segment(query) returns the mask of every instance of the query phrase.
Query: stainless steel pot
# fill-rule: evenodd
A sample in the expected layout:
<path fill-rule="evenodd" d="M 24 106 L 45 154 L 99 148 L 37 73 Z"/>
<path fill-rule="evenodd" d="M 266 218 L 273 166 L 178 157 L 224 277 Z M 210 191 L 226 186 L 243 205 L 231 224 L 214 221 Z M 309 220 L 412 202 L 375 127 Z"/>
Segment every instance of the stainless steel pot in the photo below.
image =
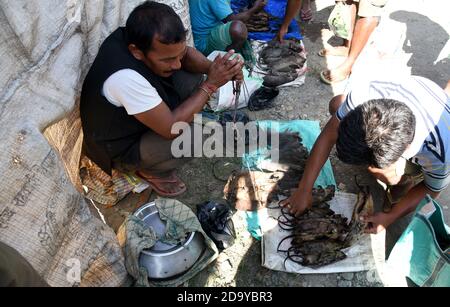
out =
<path fill-rule="evenodd" d="M 139 259 L 140 265 L 147 269 L 149 279 L 170 279 L 183 274 L 191 268 L 201 256 L 205 249 L 206 245 L 202 234 L 198 232 L 187 233 L 186 239 L 178 245 L 168 244 L 158 241 L 152 248 L 142 251 Z M 145 205 L 137 210 L 134 215 L 144 221 L 146 225 L 153 228 L 158 237 L 162 237 L 166 231 L 166 226 L 165 222 L 161 220 L 156 206 L 153 202 Z"/>

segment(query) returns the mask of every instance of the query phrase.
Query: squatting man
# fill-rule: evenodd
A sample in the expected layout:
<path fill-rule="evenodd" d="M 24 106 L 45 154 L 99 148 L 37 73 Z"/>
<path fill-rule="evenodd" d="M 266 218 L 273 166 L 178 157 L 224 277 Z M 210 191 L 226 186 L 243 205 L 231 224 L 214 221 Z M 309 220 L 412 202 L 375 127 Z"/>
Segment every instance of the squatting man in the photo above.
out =
<path fill-rule="evenodd" d="M 368 171 L 380 181 L 386 184 L 386 202 L 391 204 L 390 212 L 379 212 L 363 218 L 368 224 L 366 231 L 370 233 L 377 233 L 385 229 L 395 221 L 413 211 L 427 194 L 435 198 L 447 187 L 450 181 L 450 100 L 447 88 L 445 91 L 432 81 L 418 76 L 384 76 L 365 81 L 352 87 L 348 94 L 334 97 L 330 103 L 330 112 L 332 116 L 321 133 L 312 150 L 297 190 L 281 204 L 290 208 L 291 213 L 299 215 L 312 205 L 312 186 L 335 144 L 338 158 L 346 163 L 367 166 Z"/>
<path fill-rule="evenodd" d="M 187 158 L 178 159 L 173 156 L 171 150 L 172 140 L 179 135 L 172 130 L 174 123 L 181 122 L 191 123 L 195 114 L 201 111 L 212 95 L 219 88 L 231 80 L 243 80 L 242 72 L 243 62 L 237 58 L 230 59 L 234 53 L 232 49 L 223 57 L 219 56 L 212 62 L 195 49 L 186 45 L 186 31 L 180 18 L 171 7 L 163 4 L 147 1 L 135 8 L 127 20 L 126 27 L 117 29 L 104 41 L 94 62 L 84 82 L 81 95 L 81 116 L 84 135 L 83 149 L 86 155 L 106 172 L 110 174 L 112 168 L 127 172 L 134 171 L 146 180 L 160 196 L 176 196 L 186 191 L 186 185 L 175 175 L 175 170 L 187 162 Z M 208 75 L 204 82 L 203 74 Z"/>

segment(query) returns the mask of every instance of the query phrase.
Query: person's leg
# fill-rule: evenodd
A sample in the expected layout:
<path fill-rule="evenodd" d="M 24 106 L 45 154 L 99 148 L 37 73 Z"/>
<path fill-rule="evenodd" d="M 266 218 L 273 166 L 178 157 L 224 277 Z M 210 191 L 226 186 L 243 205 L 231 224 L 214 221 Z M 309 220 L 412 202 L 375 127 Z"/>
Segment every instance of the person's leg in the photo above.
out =
<path fill-rule="evenodd" d="M 377 17 L 365 17 L 359 19 L 356 23 L 353 37 L 350 44 L 349 53 L 345 61 L 341 65 L 334 69 L 325 71 L 324 76 L 331 82 L 336 82 L 341 81 L 347 78 L 350 74 L 353 66 L 356 60 L 361 52 L 365 46 L 371 34 L 378 24 L 379 18 Z"/>
<path fill-rule="evenodd" d="M 152 131 L 149 131 L 142 136 L 140 142 L 140 154 L 141 160 L 139 164 L 139 171 L 149 176 L 162 177 L 168 177 L 178 168 L 185 164 L 187 160 L 183 158 L 175 158 L 172 153 L 172 141 L 163 137 Z"/>
<path fill-rule="evenodd" d="M 127 153 L 113 161 L 113 168 L 125 173 L 134 172 L 148 182 L 160 196 L 174 196 L 179 195 L 186 190 L 186 186 L 175 174 L 175 170 L 179 168 L 188 162 L 190 158 L 175 158 L 172 153 L 172 141 L 163 137 L 152 131 L 149 131 L 140 138 L 139 142 L 132 146 Z"/>
<path fill-rule="evenodd" d="M 320 56 L 348 56 L 350 47 L 351 45 L 351 40 L 343 39 L 343 41 L 342 46 L 327 48 L 322 49 L 319 53 Z M 351 25 L 350 32 L 353 33 L 354 31 L 355 24 L 357 12 L 357 3 L 351 0 L 346 0 L 348 1 L 344 1 L 349 7 L 351 18 Z"/>
<path fill-rule="evenodd" d="M 306 22 L 311 20 L 313 16 L 311 6 L 311 1 L 309 0 L 303 0 L 300 12 L 300 17 L 302 21 Z"/>
<path fill-rule="evenodd" d="M 172 151 L 172 141 L 164 138 L 153 131 L 149 131 L 141 137 L 140 146 L 140 156 L 141 158 L 138 169 L 138 174 L 148 181 L 159 194 L 165 196 L 175 196 L 182 193 L 186 190 L 186 186 L 175 174 L 176 169 L 180 168 L 188 162 L 191 159 L 187 157 L 179 158 L 174 158 Z M 186 144 L 190 146 L 192 150 L 192 144 Z"/>
<path fill-rule="evenodd" d="M 232 44 L 232 39 L 230 33 L 230 29 L 233 22 L 227 22 L 229 23 L 219 25 L 212 29 L 207 39 L 207 43 L 205 51 L 205 54 L 208 55 L 216 50 L 222 51 L 226 51 L 227 47 Z"/>
<path fill-rule="evenodd" d="M 329 105 L 329 112 L 332 117 L 338 110 L 345 100 L 345 96 L 343 95 L 338 95 L 334 97 L 333 97 L 330 102 Z"/>
<path fill-rule="evenodd" d="M 346 59 L 341 65 L 334 69 L 324 71 L 323 76 L 326 80 L 332 83 L 344 80 L 350 75 L 352 68 L 356 60 L 368 41 L 369 38 L 379 22 L 379 17 L 386 1 L 380 0 L 372 2 L 374 0 L 361 0 L 358 6 L 358 14 L 359 18 L 356 23 L 349 49 L 349 54 Z M 376 5 L 372 4 L 376 2 Z"/>
<path fill-rule="evenodd" d="M 253 61 L 253 56 L 249 49 L 250 46 L 247 39 L 248 37 L 248 33 L 247 28 L 243 22 L 239 21 L 233 21 L 222 25 L 217 26 L 211 31 L 209 35 L 205 54 L 209 54 L 216 50 L 223 51 L 227 51 L 233 49 L 238 53 L 241 53 L 247 61 Z"/>
<path fill-rule="evenodd" d="M 229 29 L 229 33 L 231 38 L 231 44 L 226 47 L 226 51 L 233 49 L 239 52 L 243 49 L 245 43 L 247 42 L 248 34 L 247 28 L 245 24 L 241 21 L 232 21 Z"/>

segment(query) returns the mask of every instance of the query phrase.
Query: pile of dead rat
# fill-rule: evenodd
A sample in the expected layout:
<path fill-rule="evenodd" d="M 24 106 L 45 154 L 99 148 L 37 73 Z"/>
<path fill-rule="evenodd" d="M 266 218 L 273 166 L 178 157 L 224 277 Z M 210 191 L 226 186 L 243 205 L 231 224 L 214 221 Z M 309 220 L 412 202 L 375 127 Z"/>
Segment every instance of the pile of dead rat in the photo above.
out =
<path fill-rule="evenodd" d="M 255 71 L 263 76 L 264 81 L 263 85 L 267 87 L 276 87 L 287 84 L 295 80 L 306 73 L 306 52 L 302 42 L 298 40 L 293 39 L 291 40 L 286 40 L 281 43 L 277 41 L 272 41 L 266 44 L 261 48 L 256 47 L 257 51 L 259 49 Z"/>
<path fill-rule="evenodd" d="M 323 266 L 345 259 L 346 255 L 343 250 L 357 243 L 362 236 L 366 226 L 359 217 L 373 214 L 373 201 L 367 186 L 360 186 L 360 191 L 350 220 L 343 216 L 334 212 L 327 203 L 335 196 L 335 186 L 319 187 L 313 190 L 313 206 L 298 217 L 291 215 L 288 208 L 282 207 L 274 208 L 271 204 L 279 204 L 278 199 L 288 197 L 295 191 L 304 171 L 306 161 L 309 155 L 307 149 L 302 145 L 300 136 L 296 133 L 285 133 L 280 135 L 280 158 L 278 163 L 267 162 L 258 170 L 248 170 L 236 171 L 230 177 L 224 190 L 226 199 L 235 205 L 237 210 L 252 211 L 267 207 L 271 209 L 280 209 L 278 224 L 281 229 L 288 231 L 288 235 L 278 243 L 278 252 L 285 254 L 285 262 L 289 260 L 304 266 L 315 268 Z"/>

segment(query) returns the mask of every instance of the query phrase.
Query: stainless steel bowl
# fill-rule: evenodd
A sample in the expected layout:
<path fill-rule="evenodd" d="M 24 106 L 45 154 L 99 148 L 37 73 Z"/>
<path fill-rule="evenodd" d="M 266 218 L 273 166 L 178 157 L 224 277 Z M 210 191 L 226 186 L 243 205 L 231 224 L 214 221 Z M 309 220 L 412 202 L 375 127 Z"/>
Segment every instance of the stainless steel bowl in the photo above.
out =
<path fill-rule="evenodd" d="M 168 244 L 158 241 L 152 248 L 142 251 L 139 259 L 140 265 L 147 269 L 149 279 L 170 279 L 183 274 L 191 268 L 201 256 L 205 249 L 205 242 L 202 234 L 198 232 L 188 233 L 184 241 L 177 245 Z M 160 217 L 155 203 L 151 202 L 138 209 L 134 215 L 144 221 L 146 225 L 153 228 L 158 237 L 162 237 L 166 231 L 166 224 Z"/>

